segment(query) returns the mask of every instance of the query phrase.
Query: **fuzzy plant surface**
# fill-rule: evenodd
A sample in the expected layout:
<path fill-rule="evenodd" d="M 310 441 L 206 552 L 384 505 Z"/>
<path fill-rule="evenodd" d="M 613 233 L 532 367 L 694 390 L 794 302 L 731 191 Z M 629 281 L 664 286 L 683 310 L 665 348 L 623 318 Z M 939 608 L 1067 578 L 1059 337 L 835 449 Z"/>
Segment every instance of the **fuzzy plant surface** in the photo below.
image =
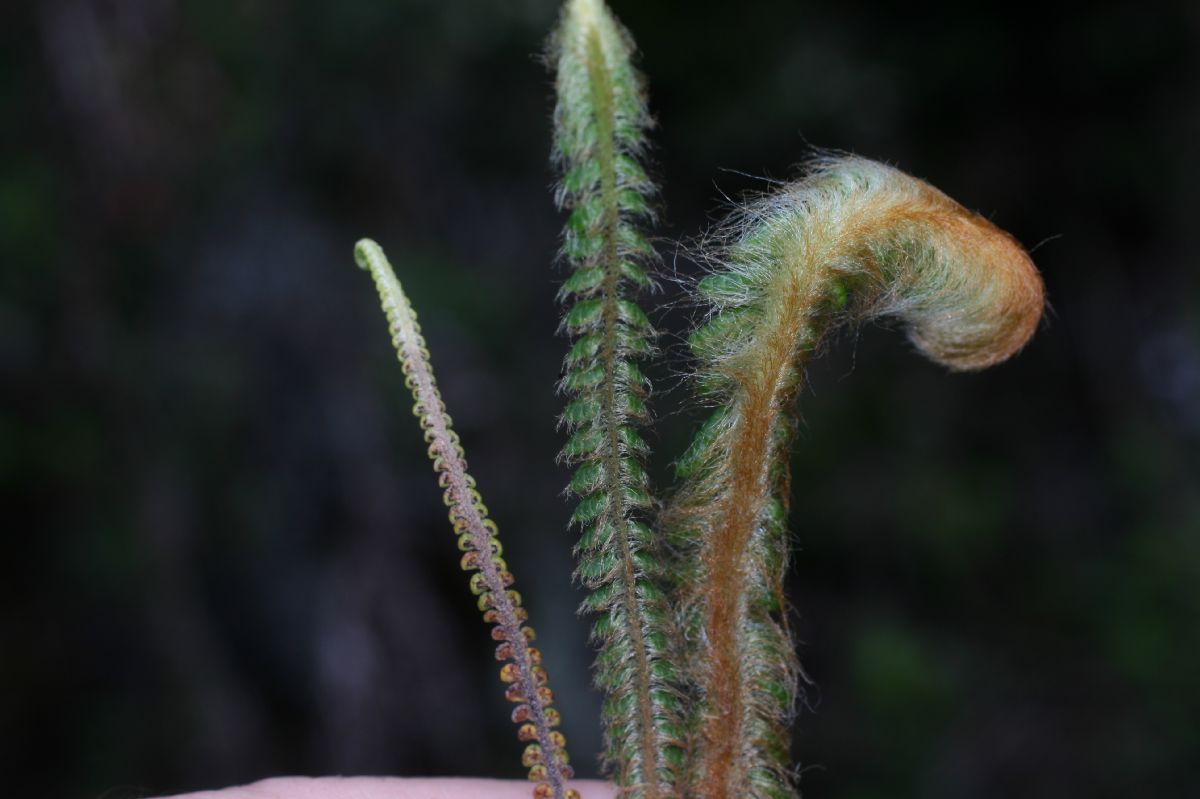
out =
<path fill-rule="evenodd" d="M 625 795 L 658 799 L 675 795 L 676 771 L 683 758 L 677 667 L 669 656 L 674 622 L 663 591 L 665 558 L 649 520 L 654 503 L 644 462 L 649 450 L 638 428 L 647 423 L 649 383 L 637 363 L 652 353 L 654 330 L 635 296 L 651 285 L 646 269 L 654 253 L 637 224 L 651 219 L 649 203 L 655 190 L 641 163 L 650 122 L 641 78 L 632 65 L 633 41 L 600 0 L 570 0 L 550 48 L 555 67 L 557 103 L 554 115 L 554 159 L 561 173 L 556 201 L 570 211 L 561 252 L 571 271 L 559 292 L 568 305 L 562 325 L 572 339 L 561 387 L 570 399 L 560 421 L 572 433 L 559 457 L 576 468 L 568 487 L 580 499 L 571 520 L 579 528 L 577 577 L 589 593 L 583 608 L 595 618 L 592 631 L 597 647 L 595 682 L 603 692 L 604 760 Z"/>
<path fill-rule="evenodd" d="M 568 215 L 560 255 L 570 273 L 561 287 L 562 329 L 570 340 L 559 388 L 568 400 L 560 420 L 567 437 L 559 458 L 573 469 L 568 488 L 578 499 L 569 524 L 578 532 L 576 577 L 587 592 L 581 610 L 592 618 L 595 685 L 603 693 L 604 767 L 623 798 L 784 799 L 796 796 L 790 729 L 799 690 L 800 669 L 788 627 L 784 583 L 789 557 L 790 454 L 806 367 L 837 328 L 882 317 L 897 318 L 920 353 L 953 371 L 978 370 L 1003 361 L 1025 346 L 1045 307 L 1042 281 L 1028 255 L 1012 237 L 923 182 L 894 168 L 859 157 L 827 156 L 812 160 L 799 180 L 735 210 L 702 244 L 699 260 L 708 271 L 692 288 L 708 312 L 689 338 L 696 403 L 714 408 L 676 464 L 677 484 L 658 499 L 647 475 L 650 385 L 639 365 L 656 354 L 654 329 L 637 297 L 651 287 L 654 252 L 646 236 L 655 189 L 644 168 L 650 120 L 644 81 L 633 65 L 634 41 L 601 0 L 566 0 L 548 51 L 557 95 L 552 159 L 560 175 L 555 200 Z M 365 239 L 355 248 L 356 261 L 373 276 L 458 542 L 462 563 L 497 648 L 536 798 L 578 799 L 544 668 L 493 523 L 478 493 L 439 393 L 416 315 L 378 244 Z"/>
<path fill-rule="evenodd" d="M 804 367 L 829 332 L 845 322 L 895 315 L 906 325 L 910 340 L 924 355 L 953 370 L 978 370 L 1008 358 L 1032 336 L 1044 305 L 1042 281 L 1025 251 L 1009 236 L 932 187 L 893 168 L 861 158 L 847 157 L 815 160 L 805 178 L 739 211 L 716 236 L 713 273 L 698 282 L 698 294 L 711 306 L 707 321 L 688 339 L 696 361 L 695 386 L 716 408 L 676 467 L 682 483 L 663 519 L 673 539 L 689 549 L 679 608 L 689 627 L 689 681 L 698 699 L 688 794 L 700 797 L 792 797 L 789 726 L 798 683 L 795 649 L 785 627 L 783 585 L 788 558 L 789 453 L 797 421 L 792 410 L 804 379 Z"/>

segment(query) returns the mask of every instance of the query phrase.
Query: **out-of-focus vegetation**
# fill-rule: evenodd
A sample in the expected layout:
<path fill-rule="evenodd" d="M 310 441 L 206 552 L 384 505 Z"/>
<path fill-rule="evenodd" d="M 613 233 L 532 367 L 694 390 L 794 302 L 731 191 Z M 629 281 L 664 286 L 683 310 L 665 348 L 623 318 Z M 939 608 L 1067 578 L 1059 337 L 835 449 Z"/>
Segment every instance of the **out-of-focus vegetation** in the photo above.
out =
<path fill-rule="evenodd" d="M 369 232 L 386 245 L 421 313 L 448 402 L 523 578 L 582 773 L 599 745 L 584 622 L 577 619 L 554 417 L 561 342 L 554 339 L 558 217 L 548 195 L 550 80 L 533 58 L 556 13 L 554 2 L 42 0 L 0 10 L 0 484 L 5 548 L 0 563 L 0 771 L 12 796 L 137 796 L 291 773 L 458 773 L 518 776 L 487 641 L 473 608 L 371 296 L 349 257 L 354 239 Z M 613 2 L 644 50 L 669 238 L 697 234 L 727 194 L 787 176 L 809 142 L 892 161 L 985 213 L 1034 248 L 1054 309 L 1031 348 L 1009 365 L 980 375 L 948 377 L 878 330 L 847 338 L 815 370 L 794 467 L 795 623 L 817 707 L 801 715 L 796 742 L 808 795 L 828 798 L 1188 795 L 1200 793 L 1200 295 L 1193 230 L 1200 213 L 1200 15 L 1190 3 L 1017 11 L 1013 4 L 660 3 Z M 658 452 L 678 452 L 694 421 L 678 387 L 655 398 L 664 422 Z M 680 332 L 692 309 L 677 304 L 657 321 Z M 667 273 L 694 268 L 665 243 Z M 673 386 L 679 362 L 659 370 L 658 386 Z"/>

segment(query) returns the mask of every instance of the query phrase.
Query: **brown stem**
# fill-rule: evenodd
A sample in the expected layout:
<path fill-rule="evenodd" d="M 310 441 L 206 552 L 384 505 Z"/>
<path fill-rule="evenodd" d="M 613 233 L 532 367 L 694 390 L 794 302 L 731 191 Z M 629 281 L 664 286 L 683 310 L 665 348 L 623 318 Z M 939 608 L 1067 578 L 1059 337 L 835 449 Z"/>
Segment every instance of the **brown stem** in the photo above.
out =
<path fill-rule="evenodd" d="M 730 450 L 728 491 L 716 516 L 720 520 L 705 555 L 710 578 L 705 591 L 706 621 L 711 658 L 705 694 L 708 704 L 701 734 L 707 762 L 701 794 L 709 799 L 724 799 L 738 796 L 738 786 L 745 783 L 737 764 L 744 737 L 748 685 L 741 672 L 740 631 L 748 611 L 746 588 L 751 579 L 746 562 L 751 536 L 772 493 L 770 470 L 776 458 L 772 450 L 772 424 L 782 410 L 789 405 L 798 388 L 787 377 L 793 371 L 802 330 L 807 320 L 804 310 L 812 306 L 806 292 L 793 289 L 779 308 L 782 324 L 769 326 L 770 333 L 762 343 L 763 358 L 755 360 L 754 371 L 742 377 L 739 418 L 733 432 Z"/>

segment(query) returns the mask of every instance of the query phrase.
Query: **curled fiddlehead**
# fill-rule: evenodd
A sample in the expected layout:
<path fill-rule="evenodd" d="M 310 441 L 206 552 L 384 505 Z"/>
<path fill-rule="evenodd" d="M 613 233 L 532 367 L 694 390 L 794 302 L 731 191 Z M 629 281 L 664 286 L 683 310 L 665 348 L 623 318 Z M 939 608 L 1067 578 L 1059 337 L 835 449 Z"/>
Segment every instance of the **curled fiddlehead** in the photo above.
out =
<path fill-rule="evenodd" d="M 436 385 L 428 350 L 414 311 L 379 244 L 364 239 L 355 246 L 355 261 L 372 275 L 407 384 L 414 397 L 413 413 L 419 420 L 454 532 L 458 535 L 462 569 L 473 572 L 469 584 L 486 622 L 493 625 L 492 636 L 497 642 L 496 659 L 504 662 L 499 678 L 508 685 L 505 697 L 516 705 L 511 718 L 519 725 L 518 738 L 528 743 L 521 758 L 535 784 L 533 795 L 537 799 L 579 799 L 579 793 L 565 784 L 573 776 L 562 735 L 556 728 L 560 723 L 539 650 L 530 644 L 536 639 L 518 593 L 511 588 L 515 580 L 503 558 L 497 526 L 490 518 L 472 477 L 467 472 L 464 452 Z"/>
<path fill-rule="evenodd" d="M 804 366 L 826 334 L 841 322 L 895 315 L 906 325 L 909 339 L 924 355 L 954 370 L 978 370 L 1008 358 L 1026 343 L 1038 323 L 1044 304 L 1042 281 L 1028 256 L 1012 238 L 930 186 L 895 169 L 860 158 L 832 157 L 815 161 L 804 179 L 746 208 L 723 232 L 715 270 L 697 286 L 711 307 L 706 323 L 691 335 L 690 344 L 699 362 L 697 383 L 717 408 L 677 466 L 683 483 L 664 518 L 675 539 L 693 541 L 683 614 L 692 632 L 691 679 L 698 692 L 696 756 L 690 770 L 691 794 L 708 799 L 792 796 L 788 724 L 796 696 L 798 667 L 784 618 L 783 582 L 787 560 L 788 454 L 796 423 L 790 411 L 804 378 Z"/>
<path fill-rule="evenodd" d="M 554 159 L 562 174 L 556 200 L 571 213 L 564 234 L 563 254 L 572 271 L 559 293 L 569 304 L 562 324 L 572 339 L 561 387 L 571 398 L 561 420 L 572 433 L 560 457 L 577 467 L 569 488 L 579 499 L 572 521 L 580 530 L 577 576 L 590 592 L 583 607 L 595 615 L 593 637 L 599 646 L 594 679 L 604 693 L 605 760 L 623 796 L 653 799 L 675 795 L 675 770 L 680 760 L 676 666 L 666 657 L 671 620 L 662 590 L 662 559 L 646 516 L 654 502 L 644 464 L 647 448 L 638 430 L 647 421 L 649 384 L 637 362 L 651 352 L 654 330 L 633 296 L 651 283 L 644 266 L 654 253 L 635 223 L 649 217 L 648 199 L 655 189 L 639 162 L 651 122 L 646 110 L 642 81 L 632 65 L 633 42 L 601 0 L 568 0 L 550 49 L 556 75 Z"/>

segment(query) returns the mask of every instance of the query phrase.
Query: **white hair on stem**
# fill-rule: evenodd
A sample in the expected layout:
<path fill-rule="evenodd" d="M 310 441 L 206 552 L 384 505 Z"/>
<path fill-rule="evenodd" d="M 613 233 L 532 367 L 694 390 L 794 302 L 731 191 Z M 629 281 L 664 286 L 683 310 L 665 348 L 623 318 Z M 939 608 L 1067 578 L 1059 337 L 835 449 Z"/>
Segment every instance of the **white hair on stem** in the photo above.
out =
<path fill-rule="evenodd" d="M 691 680 L 700 698 L 691 785 L 696 796 L 711 799 L 785 797 L 794 795 L 788 761 L 789 729 L 799 670 L 783 615 L 783 585 L 788 549 L 785 521 L 789 494 L 788 455 L 795 425 L 790 411 L 803 380 L 804 367 L 828 331 L 840 324 L 888 316 L 900 318 L 917 350 L 954 371 L 978 370 L 1005 360 L 1023 347 L 1034 332 L 1044 306 L 1043 283 L 1027 254 L 1010 236 L 925 183 L 892 168 L 863 158 L 828 156 L 813 161 L 805 178 L 743 208 L 714 236 L 716 269 L 696 287 L 712 306 L 706 322 L 688 339 L 698 360 L 697 384 L 717 408 L 676 468 L 684 482 L 662 521 L 676 540 L 690 542 L 687 584 L 693 587 L 679 610 L 692 632 Z"/>

